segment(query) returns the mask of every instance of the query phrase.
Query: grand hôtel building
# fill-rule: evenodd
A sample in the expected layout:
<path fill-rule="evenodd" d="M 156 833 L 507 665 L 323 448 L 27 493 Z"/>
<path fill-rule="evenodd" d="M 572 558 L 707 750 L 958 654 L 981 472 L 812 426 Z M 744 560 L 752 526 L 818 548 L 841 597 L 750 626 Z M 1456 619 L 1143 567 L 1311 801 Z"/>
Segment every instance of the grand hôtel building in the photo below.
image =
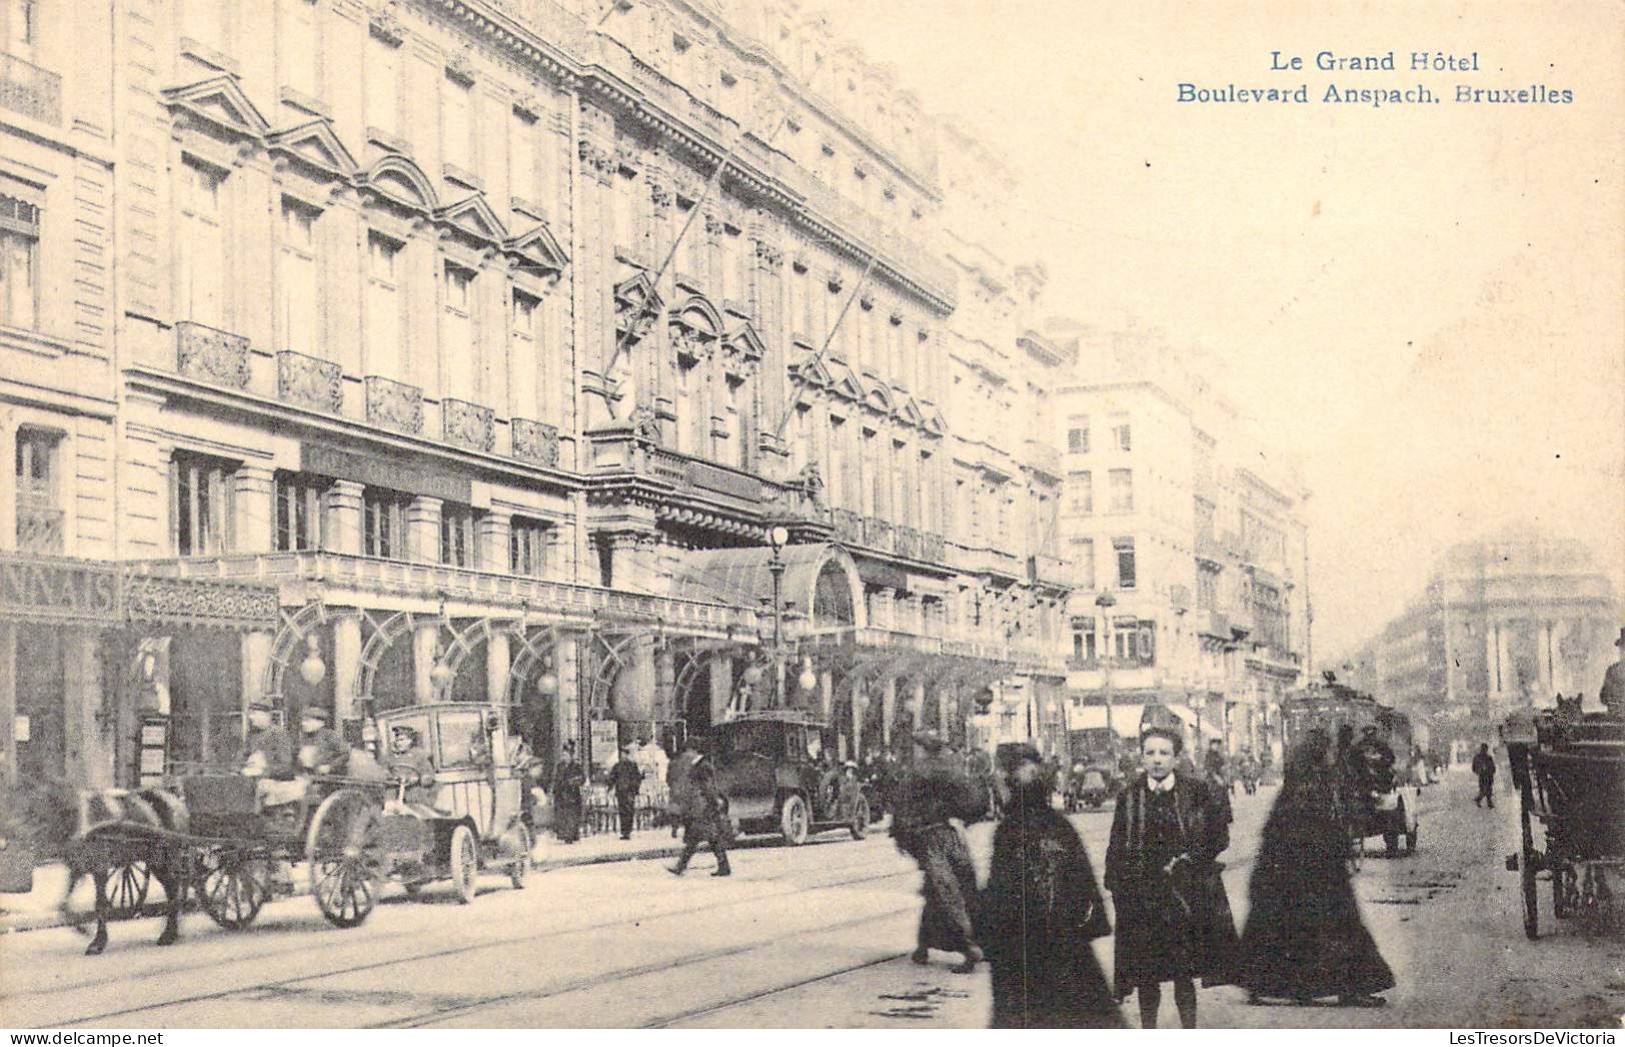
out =
<path fill-rule="evenodd" d="M 1031 329 L 1042 269 L 1004 263 L 946 226 L 944 182 L 975 144 L 923 116 L 918 101 L 792 4 L 581 0 L 5 0 L 0 17 L 0 449 L 16 462 L 16 491 L 0 500 L 0 702 L 6 775 L 63 773 L 88 784 L 128 783 L 236 751 L 246 702 L 263 695 L 288 718 L 319 704 L 360 741 L 368 713 L 430 700 L 494 700 L 547 759 L 568 739 L 601 764 L 620 740 L 702 731 L 731 710 L 783 701 L 835 724 L 845 755 L 868 752 L 920 724 L 976 745 L 1021 735 L 1064 688 L 1070 567 L 1059 557 L 1060 425 L 1045 397 L 1078 348 Z"/>

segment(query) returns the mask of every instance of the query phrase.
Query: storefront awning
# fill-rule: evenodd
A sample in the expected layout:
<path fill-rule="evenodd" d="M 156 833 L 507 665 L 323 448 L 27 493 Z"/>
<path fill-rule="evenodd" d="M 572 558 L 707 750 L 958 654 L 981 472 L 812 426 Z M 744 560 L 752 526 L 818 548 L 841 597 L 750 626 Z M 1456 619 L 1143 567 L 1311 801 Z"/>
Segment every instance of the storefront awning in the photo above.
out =
<path fill-rule="evenodd" d="M 1194 710 L 1183 704 L 1167 704 L 1165 707 L 1181 718 L 1186 727 L 1192 727 L 1200 723 L 1201 734 L 1204 740 L 1210 738 L 1223 738 L 1223 733 L 1220 724 L 1216 723 L 1210 714 L 1200 719 Z"/>
<path fill-rule="evenodd" d="M 1137 737 L 1143 708 L 1140 704 L 1114 704 L 1111 708 L 1111 726 L 1120 737 L 1131 739 Z M 1072 730 L 1101 729 L 1107 726 L 1106 707 L 1102 705 L 1086 705 L 1074 710 L 1069 717 L 1069 725 Z"/>
<path fill-rule="evenodd" d="M 857 567 L 848 553 L 831 544 L 788 545 L 778 553 L 783 568 L 781 596 L 786 613 L 811 621 L 813 630 L 865 625 L 861 583 Z M 716 602 L 757 609 L 770 608 L 773 597 L 773 550 L 764 547 L 700 550 L 689 552 L 673 582 L 672 596 L 684 599 Z"/>

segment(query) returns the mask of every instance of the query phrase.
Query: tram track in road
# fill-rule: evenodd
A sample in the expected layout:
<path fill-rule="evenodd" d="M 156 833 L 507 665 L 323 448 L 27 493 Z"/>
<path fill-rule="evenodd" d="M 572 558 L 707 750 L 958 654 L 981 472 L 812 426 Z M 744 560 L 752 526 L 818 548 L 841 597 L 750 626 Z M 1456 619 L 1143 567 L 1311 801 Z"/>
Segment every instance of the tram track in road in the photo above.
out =
<path fill-rule="evenodd" d="M 772 996 L 788 992 L 902 959 L 911 954 L 907 951 L 889 953 L 858 963 L 848 965 L 813 976 L 778 985 L 766 990 L 730 999 L 723 1002 L 689 1010 L 643 1024 L 643 1028 L 668 1028 L 679 1023 L 722 1012 Z M 896 913 L 913 911 L 912 907 L 897 909 Z M 870 918 L 876 918 L 891 914 L 875 914 Z"/>
<path fill-rule="evenodd" d="M 661 919 L 673 919 L 748 905 L 753 905 L 812 892 L 915 876 L 915 870 L 895 868 L 895 862 L 887 862 L 890 870 L 798 885 L 791 888 L 731 898 L 650 914 L 632 914 L 578 926 L 555 928 L 544 932 L 505 936 L 434 950 L 303 973 L 287 978 L 186 995 L 60 1019 L 47 1025 L 105 1022 L 181 1006 L 225 1000 L 256 991 L 291 989 L 304 983 L 370 972 L 404 964 L 449 959 L 485 951 Z M 176 975 L 221 967 L 218 961 L 181 968 L 163 968 L 132 978 L 120 977 L 121 989 L 133 980 L 148 981 L 174 979 Z M 35 999 L 107 984 L 100 981 L 65 989 L 54 988 L 29 995 Z M 749 945 L 717 950 L 709 958 L 716 959 L 762 947 L 763 941 Z M 593 979 L 592 985 L 608 979 L 624 979 L 651 972 L 611 972 Z M 448 1009 L 452 1014 L 466 1007 L 491 1006 L 489 999 Z M 884 918 L 894 912 L 868 913 L 862 920 Z M 255 954 L 236 962 L 258 963 L 264 954 Z M 664 964 L 667 968 L 695 960 L 691 957 Z M 415 929 L 388 936 L 392 939 L 419 933 Z M 880 863 L 864 863 L 858 870 L 878 868 Z M 535 997 L 571 991 L 573 985 Z M 420 1018 L 420 1023 L 436 1020 L 433 1015 Z M 276 952 L 282 954 L 304 950 L 292 948 Z"/>

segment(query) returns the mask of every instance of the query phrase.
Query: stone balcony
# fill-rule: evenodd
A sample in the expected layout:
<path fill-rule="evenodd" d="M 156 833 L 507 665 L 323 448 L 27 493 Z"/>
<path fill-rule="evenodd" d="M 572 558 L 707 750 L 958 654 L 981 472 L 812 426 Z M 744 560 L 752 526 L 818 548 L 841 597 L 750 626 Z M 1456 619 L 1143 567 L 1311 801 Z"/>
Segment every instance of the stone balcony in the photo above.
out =
<path fill-rule="evenodd" d="M 246 390 L 251 376 L 249 340 L 244 336 L 191 321 L 180 321 L 175 325 L 176 341 L 176 370 L 183 376 L 212 384 Z"/>
<path fill-rule="evenodd" d="M 487 453 L 491 452 L 495 445 L 495 423 L 493 410 L 489 407 L 455 398 L 442 398 L 441 409 L 444 441 L 448 443 Z"/>
<path fill-rule="evenodd" d="M 0 108 L 49 124 L 56 125 L 61 123 L 61 76 L 11 54 L 0 54 Z"/>
<path fill-rule="evenodd" d="M 1054 556 L 1039 553 L 1027 557 L 1027 573 L 1029 582 L 1071 587 L 1073 574 L 1072 566 L 1067 560 Z"/>
<path fill-rule="evenodd" d="M 291 351 L 277 353 L 277 383 L 278 399 L 285 403 L 333 414 L 341 413 L 343 405 L 342 370 L 338 363 Z"/>

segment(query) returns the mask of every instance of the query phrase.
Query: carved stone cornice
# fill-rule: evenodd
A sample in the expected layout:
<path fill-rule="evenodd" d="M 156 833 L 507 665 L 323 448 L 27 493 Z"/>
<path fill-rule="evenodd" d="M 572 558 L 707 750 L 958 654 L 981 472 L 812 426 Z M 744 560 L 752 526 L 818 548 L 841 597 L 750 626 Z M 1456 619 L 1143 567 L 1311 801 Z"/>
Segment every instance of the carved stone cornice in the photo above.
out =
<path fill-rule="evenodd" d="M 371 11 L 369 18 L 369 31 L 371 36 L 392 46 L 399 47 L 405 42 L 406 31 L 395 11 L 395 0 L 388 0 Z"/>
<path fill-rule="evenodd" d="M 758 241 L 755 246 L 758 263 L 764 269 L 776 271 L 782 267 L 784 260 L 784 254 L 782 250 L 773 244 L 763 241 Z"/>
<path fill-rule="evenodd" d="M 530 419 L 514 418 L 510 424 L 512 439 L 513 457 L 549 467 L 557 467 L 560 457 L 559 431 L 555 426 Z"/>
<path fill-rule="evenodd" d="M 495 446 L 494 412 L 489 407 L 454 398 L 443 398 L 441 402 L 443 437 L 446 442 L 484 452 L 491 452 Z"/>
<path fill-rule="evenodd" d="M 181 375 L 239 389 L 246 388 L 250 380 L 249 341 L 246 337 L 188 321 L 176 323 L 177 349 L 177 370 Z"/>
<path fill-rule="evenodd" d="M 656 180 L 651 180 L 649 184 L 651 202 L 657 213 L 663 213 L 669 210 L 674 202 L 674 196 L 672 190 L 666 183 Z"/>
<path fill-rule="evenodd" d="M 473 61 L 468 46 L 450 55 L 445 64 L 445 73 L 450 79 L 464 87 L 470 87 L 475 83 L 476 75 Z"/>
<path fill-rule="evenodd" d="M 340 412 L 342 405 L 342 369 L 337 362 L 325 360 L 292 351 L 284 351 L 277 354 L 278 398 L 284 402 L 335 414 Z"/>
<path fill-rule="evenodd" d="M 366 417 L 369 422 L 409 433 L 422 433 L 424 421 L 422 389 L 380 376 L 367 376 L 365 380 L 366 400 Z"/>

